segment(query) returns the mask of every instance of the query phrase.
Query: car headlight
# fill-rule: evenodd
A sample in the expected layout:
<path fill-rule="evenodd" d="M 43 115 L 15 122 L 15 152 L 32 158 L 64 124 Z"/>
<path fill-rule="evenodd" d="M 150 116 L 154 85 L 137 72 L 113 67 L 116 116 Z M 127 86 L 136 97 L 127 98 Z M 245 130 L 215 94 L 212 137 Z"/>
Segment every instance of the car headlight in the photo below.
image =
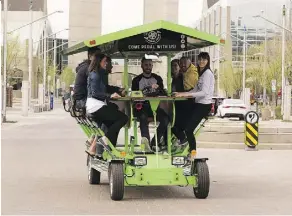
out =
<path fill-rule="evenodd" d="M 176 156 L 172 158 L 172 165 L 184 165 L 185 163 L 185 157 L 177 156 Z"/>
<path fill-rule="evenodd" d="M 134 160 L 134 165 L 137 166 L 143 166 L 147 165 L 147 158 L 145 157 L 135 157 Z"/>

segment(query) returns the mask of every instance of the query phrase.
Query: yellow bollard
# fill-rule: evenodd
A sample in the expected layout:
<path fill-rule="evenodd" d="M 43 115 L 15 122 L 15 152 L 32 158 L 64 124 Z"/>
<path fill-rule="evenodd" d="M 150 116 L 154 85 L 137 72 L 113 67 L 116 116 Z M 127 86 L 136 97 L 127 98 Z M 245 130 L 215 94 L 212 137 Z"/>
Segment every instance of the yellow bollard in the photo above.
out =
<path fill-rule="evenodd" d="M 257 150 L 257 146 L 259 141 L 258 137 L 259 135 L 259 124 L 258 126 L 259 120 L 259 116 L 256 112 L 252 111 L 251 111 L 247 113 L 245 117 L 245 138 L 244 142 L 247 147 L 246 150 Z"/>

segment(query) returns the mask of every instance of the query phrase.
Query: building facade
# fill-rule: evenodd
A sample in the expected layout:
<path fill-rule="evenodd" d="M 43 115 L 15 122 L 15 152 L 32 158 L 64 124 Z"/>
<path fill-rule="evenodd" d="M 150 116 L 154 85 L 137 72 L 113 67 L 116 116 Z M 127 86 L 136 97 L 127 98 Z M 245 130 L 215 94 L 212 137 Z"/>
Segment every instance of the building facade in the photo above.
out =
<path fill-rule="evenodd" d="M 8 0 L 7 25 L 7 32 L 9 33 L 7 38 L 8 46 L 8 53 L 16 50 L 19 52 L 12 58 L 8 58 L 7 76 L 8 82 L 12 83 L 15 90 L 15 97 L 21 97 L 20 89 L 22 80 L 28 80 L 28 48 L 29 30 L 29 26 L 24 27 L 19 29 L 18 28 L 25 25 L 29 23 L 33 20 L 37 20 L 45 15 L 47 11 L 46 0 L 32 0 L 32 12 L 28 10 L 30 10 L 30 1 Z M 32 87 L 32 97 L 37 97 L 37 92 L 38 80 L 37 78 L 39 69 L 38 66 L 38 55 L 40 48 L 40 43 L 38 42 L 41 38 L 45 28 L 44 21 L 39 21 L 32 24 L 33 55 L 33 64 Z M 51 29 L 48 22 L 46 28 L 49 34 Z M 4 20 L 4 13 L 2 13 L 2 23 Z M 3 3 L 2 5 L 2 11 L 3 9 Z M 31 12 L 32 14 L 32 19 L 31 18 Z"/>
<path fill-rule="evenodd" d="M 197 21 L 196 29 L 219 36 L 227 41 L 224 46 L 214 46 L 203 50 L 209 51 L 212 62 L 211 67 L 215 73 L 217 89 L 216 94 L 222 94 L 219 83 L 220 83 L 220 74 L 224 73 L 224 69 L 221 62 L 230 61 L 233 67 L 242 68 L 243 56 L 243 49 L 244 43 L 248 47 L 256 44 L 260 44 L 264 42 L 265 38 L 270 39 L 280 34 L 281 30 L 271 24 L 267 23 L 261 19 L 259 19 L 253 17 L 260 14 L 267 17 L 272 21 L 281 24 L 282 5 L 288 2 L 285 0 L 248 0 L 244 1 L 240 0 L 204 0 L 203 5 L 203 9 L 201 19 Z M 183 55 L 191 55 L 195 62 L 196 51 L 188 52 Z M 247 56 L 247 61 L 252 61 L 255 56 Z M 244 31 L 246 34 L 246 44 L 244 41 Z"/>
<path fill-rule="evenodd" d="M 54 40 L 56 40 L 56 65 L 57 69 L 56 74 L 59 75 L 60 75 L 63 69 L 68 66 L 68 56 L 62 55 L 62 50 L 68 48 L 68 39 L 58 38 L 48 38 L 47 42 L 48 58 L 49 59 L 52 61 L 54 60 Z"/>
<path fill-rule="evenodd" d="M 101 35 L 102 26 L 102 0 L 70 0 L 69 23 L 69 47 L 81 41 L 86 40 L 92 37 Z M 71 68 L 75 68 L 82 60 L 87 58 L 86 52 L 85 53 L 77 54 L 73 56 L 69 56 L 68 63 Z M 88 20 L 89 18 L 90 16 L 90 20 Z"/>

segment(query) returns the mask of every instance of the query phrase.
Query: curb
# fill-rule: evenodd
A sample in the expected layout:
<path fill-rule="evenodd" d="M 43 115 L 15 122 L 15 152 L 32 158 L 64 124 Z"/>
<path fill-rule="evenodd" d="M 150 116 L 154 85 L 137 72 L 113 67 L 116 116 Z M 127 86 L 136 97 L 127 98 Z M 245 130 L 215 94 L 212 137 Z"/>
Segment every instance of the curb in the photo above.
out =
<path fill-rule="evenodd" d="M 197 145 L 199 149 L 200 148 L 207 148 L 226 149 L 240 149 L 245 150 L 246 147 L 247 146 L 242 143 L 235 143 L 217 142 L 201 142 L 199 141 Z M 257 149 L 262 150 L 292 150 L 292 144 L 284 143 L 259 143 L 259 146 L 258 144 Z"/>
<path fill-rule="evenodd" d="M 236 126 L 214 126 L 206 125 L 204 126 L 206 127 L 202 128 L 202 132 L 218 132 L 222 133 L 231 132 L 235 133 L 244 132 L 244 125 Z M 259 133 L 292 133 L 292 127 L 280 127 L 282 126 L 276 127 L 261 127 L 260 125 L 259 129 Z"/>

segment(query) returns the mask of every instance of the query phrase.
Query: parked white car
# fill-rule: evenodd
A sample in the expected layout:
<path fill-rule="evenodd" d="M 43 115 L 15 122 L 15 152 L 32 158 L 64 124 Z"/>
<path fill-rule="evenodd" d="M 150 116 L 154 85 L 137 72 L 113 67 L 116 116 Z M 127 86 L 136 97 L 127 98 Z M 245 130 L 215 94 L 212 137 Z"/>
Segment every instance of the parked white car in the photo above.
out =
<path fill-rule="evenodd" d="M 238 99 L 227 99 L 223 100 L 222 104 L 218 106 L 218 113 L 219 117 L 223 118 L 228 117 L 228 118 L 237 117 L 240 119 L 238 120 L 244 120 L 244 118 L 247 112 L 247 107 L 242 100 Z"/>

